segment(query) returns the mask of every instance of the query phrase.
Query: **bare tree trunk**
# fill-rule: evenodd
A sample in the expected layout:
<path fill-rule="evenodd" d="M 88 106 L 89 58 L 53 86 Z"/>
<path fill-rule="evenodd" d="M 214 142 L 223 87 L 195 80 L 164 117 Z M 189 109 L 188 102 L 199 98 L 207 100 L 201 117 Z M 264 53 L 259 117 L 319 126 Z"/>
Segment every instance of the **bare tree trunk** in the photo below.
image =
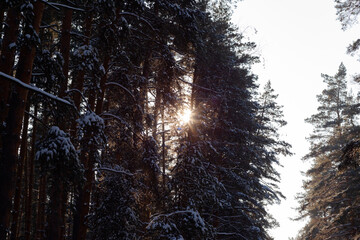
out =
<path fill-rule="evenodd" d="M 85 72 L 86 71 L 82 70 L 77 73 L 77 75 L 76 79 L 73 83 L 71 88 L 76 89 L 82 92 L 84 83 Z M 89 17 L 88 15 L 85 20 L 85 34 L 86 38 L 84 42 L 85 45 L 88 45 L 89 43 L 90 34 L 91 30 L 92 18 L 91 13 Z M 78 110 L 81 102 L 81 97 L 80 93 L 75 93 L 73 100 L 74 100 L 74 104 Z M 76 127 L 76 122 L 75 122 L 72 127 L 72 129 L 75 129 Z"/>
<path fill-rule="evenodd" d="M 165 141 L 166 143 L 165 136 L 165 125 L 164 118 L 165 120 L 164 107 L 165 109 L 164 102 L 161 107 L 161 111 L 162 129 L 162 177 L 163 191 L 165 191 L 166 179 L 166 148 Z"/>
<path fill-rule="evenodd" d="M 3 136 L 2 147 L 3 151 L 0 166 L 0 202 L 3 204 L 0 204 L 0 239 L 6 239 L 11 212 L 12 200 L 15 188 L 14 188 L 16 165 L 18 155 L 19 139 L 25 108 L 25 104 L 27 97 L 28 90 L 25 89 L 19 86 L 15 86 L 15 91 L 12 92 L 9 103 L 10 105 L 6 123 L 5 133 Z M 35 46 L 23 46 L 21 50 L 16 75 L 16 77 L 25 83 L 29 83 L 30 81 L 33 63 L 35 55 Z M 28 26 L 25 28 L 25 32 L 32 35 L 34 30 L 37 34 L 39 32 L 39 28 L 44 8 L 44 3 L 39 1 L 33 2 L 34 8 L 34 17 L 32 27 Z"/>
<path fill-rule="evenodd" d="M 64 62 L 63 66 L 62 68 L 65 79 L 63 81 L 60 86 L 59 96 L 62 97 L 64 96 L 67 88 L 68 80 L 69 65 L 70 55 L 70 46 L 71 34 L 70 36 L 73 11 L 72 9 L 65 8 L 64 12 L 64 16 L 63 20 L 62 25 L 60 40 L 60 51 L 62 55 Z"/>
<path fill-rule="evenodd" d="M 78 198 L 76 202 L 76 209 L 74 217 L 73 240 L 84 240 L 86 237 L 87 226 L 86 223 L 86 215 L 88 214 L 89 210 L 90 198 L 93 181 L 94 175 L 93 167 L 92 167 L 94 163 L 92 158 L 88 158 L 88 159 L 84 156 L 80 158 L 86 161 L 82 164 L 84 164 L 85 170 L 85 177 L 86 179 L 85 184 L 82 189 L 80 189 Z M 86 152 L 81 154 L 86 156 Z M 88 154 L 92 156 L 95 154 Z"/>
<path fill-rule="evenodd" d="M 197 100 L 199 92 L 198 90 L 195 86 L 199 85 L 198 84 L 199 76 L 199 67 L 197 66 L 195 66 L 195 68 L 193 76 L 193 84 L 191 92 L 191 97 L 190 108 L 191 112 L 197 112 L 198 102 Z M 189 128 L 188 135 L 189 141 L 193 143 L 198 141 L 198 134 L 196 128 L 197 128 L 196 123 L 196 121 L 195 121 L 191 124 L 189 124 Z"/>
<path fill-rule="evenodd" d="M 40 179 L 39 187 L 38 202 L 37 214 L 36 227 L 36 234 L 35 239 L 40 240 L 44 239 L 45 227 L 44 228 L 45 216 L 46 194 L 46 176 L 41 176 Z"/>
<path fill-rule="evenodd" d="M 29 164 L 28 171 L 29 169 L 29 174 L 28 185 L 25 204 L 25 238 L 26 240 L 30 240 L 31 236 L 31 225 L 32 201 L 32 197 L 34 177 L 34 168 L 35 148 L 37 125 L 36 121 L 34 118 L 33 127 L 32 137 L 31 144 L 31 150 L 28 162 Z M 34 114 L 35 118 L 37 118 L 38 108 L 37 104 L 36 106 L 35 104 Z"/>
<path fill-rule="evenodd" d="M 64 16 L 62 24 L 61 34 L 60 41 L 60 51 L 63 57 L 64 61 L 63 68 L 62 67 L 64 77 L 63 81 L 60 86 L 59 96 L 61 97 L 65 96 L 66 88 L 67 90 L 68 80 L 69 65 L 70 57 L 71 25 L 72 22 L 73 10 L 65 7 L 64 12 Z M 60 239 L 65 239 L 65 225 L 66 219 L 65 221 L 66 215 L 65 217 L 67 202 L 67 193 L 63 192 L 63 198 L 61 202 L 60 201 L 61 207 L 61 217 L 61 222 L 60 235 Z M 64 120 L 59 127 L 65 131 L 66 126 L 66 122 Z M 63 187 L 61 182 L 60 185 L 60 189 L 64 189 L 64 185 Z"/>
<path fill-rule="evenodd" d="M 1 51 L 0 64 L 0 71 L 6 74 L 11 75 L 15 57 L 15 51 L 16 49 L 15 44 L 17 39 L 19 24 L 20 14 L 20 10 L 17 6 L 16 8 L 10 8 L 7 13 L 5 29 L 4 36 L 2 43 Z M 10 84 L 8 80 L 0 78 L 0 123 L 6 120 L 7 114 L 7 103 L 10 92 Z M 1 12 L 4 13 L 4 11 Z"/>
<path fill-rule="evenodd" d="M 63 218 L 62 217 L 63 194 L 64 190 L 61 180 L 56 183 L 54 181 L 51 183 L 50 190 L 50 205 L 49 203 L 50 214 L 47 219 L 46 235 L 46 239 L 50 239 L 55 240 L 61 239 L 61 231 Z M 61 175 L 62 174 L 58 173 L 54 176 L 54 179 L 61 179 Z"/>
<path fill-rule="evenodd" d="M 2 32 L 3 30 L 4 14 L 5 12 L 5 7 L 3 2 L 1 3 L 0 4 L 0 32 Z M 0 38 L 2 38 L 2 34 L 0 33 Z M 1 51 L 0 53 L 1 55 Z"/>
<path fill-rule="evenodd" d="M 14 240 L 17 238 L 19 223 L 19 218 L 21 194 L 23 175 L 24 168 L 27 155 L 27 143 L 28 131 L 29 115 L 24 116 L 24 121 L 21 140 L 20 155 L 20 160 L 18 163 L 16 177 L 16 186 L 14 200 L 14 204 L 12 218 L 11 231 L 11 235 L 10 240 Z M 26 109 L 27 113 L 30 109 L 30 104 L 31 103 L 27 102 Z"/>
<path fill-rule="evenodd" d="M 160 90 L 158 87 L 156 90 L 155 102 L 154 109 L 153 113 L 154 121 L 152 128 L 152 135 L 155 140 L 157 140 L 157 130 L 159 110 L 161 102 L 161 95 Z"/>

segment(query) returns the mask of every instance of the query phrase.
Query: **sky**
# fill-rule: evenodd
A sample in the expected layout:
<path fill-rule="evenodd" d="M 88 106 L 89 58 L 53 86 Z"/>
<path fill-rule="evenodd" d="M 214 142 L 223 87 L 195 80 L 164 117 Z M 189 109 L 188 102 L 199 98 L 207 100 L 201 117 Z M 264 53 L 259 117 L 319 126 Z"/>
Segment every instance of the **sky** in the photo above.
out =
<path fill-rule="evenodd" d="M 341 30 L 341 25 L 337 18 L 333 0 L 242 0 L 234 11 L 233 22 L 239 26 L 241 32 L 250 40 L 255 42 L 258 46 L 255 52 L 261 55 L 261 63 L 254 66 L 254 71 L 259 77 L 259 83 L 263 84 L 270 79 L 275 92 L 279 94 L 278 103 L 284 106 L 285 119 L 289 124 L 281 130 L 283 139 L 288 141 L 292 146 L 293 156 L 280 158 L 283 168 L 278 168 L 281 175 L 280 191 L 287 197 L 280 205 L 269 207 L 269 210 L 275 218 L 280 223 L 280 227 L 272 230 L 271 233 L 275 240 L 287 240 L 291 237 L 295 237 L 305 222 L 291 221 L 299 215 L 295 209 L 298 205 L 295 195 L 302 191 L 302 182 L 305 178 L 301 172 L 305 172 L 312 163 L 301 161 L 302 157 L 307 154 L 309 146 L 305 138 L 309 136 L 313 127 L 303 121 L 315 113 L 318 105 L 316 97 L 325 87 L 321 77 L 321 73 L 332 75 L 336 73 L 341 62 L 347 66 L 350 85 L 355 91 L 359 88 L 355 83 L 351 82 L 351 76 L 360 73 L 360 63 L 357 58 L 346 54 L 346 47 L 360 36 L 360 24 L 356 25 L 345 31 Z"/>

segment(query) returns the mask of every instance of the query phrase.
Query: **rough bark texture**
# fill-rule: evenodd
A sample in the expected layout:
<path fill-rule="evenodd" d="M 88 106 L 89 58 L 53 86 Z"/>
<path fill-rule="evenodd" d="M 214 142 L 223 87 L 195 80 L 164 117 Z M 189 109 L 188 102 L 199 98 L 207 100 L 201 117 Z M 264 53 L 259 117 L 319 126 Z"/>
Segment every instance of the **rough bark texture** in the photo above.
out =
<path fill-rule="evenodd" d="M 25 108 L 25 104 L 27 96 L 28 90 L 24 89 L 17 85 L 12 92 L 9 101 L 9 111 L 6 122 L 5 132 L 3 136 L 2 146 L 4 150 L 2 153 L 0 169 L 0 202 L 3 204 L 0 204 L 0 239 L 6 239 L 7 232 L 9 227 L 10 214 L 12 203 L 12 199 L 15 189 L 14 184 L 15 180 L 16 164 L 18 155 L 19 139 Z M 29 83 L 30 81 L 33 63 L 35 55 L 35 46 L 26 46 L 24 45 L 21 50 L 16 75 L 16 77 L 25 83 Z M 34 4 L 34 17 L 32 25 L 33 29 L 26 27 L 24 32 L 28 32 L 32 35 L 34 30 L 37 34 L 39 32 L 39 28 L 44 8 L 44 3 L 37 0 Z"/>

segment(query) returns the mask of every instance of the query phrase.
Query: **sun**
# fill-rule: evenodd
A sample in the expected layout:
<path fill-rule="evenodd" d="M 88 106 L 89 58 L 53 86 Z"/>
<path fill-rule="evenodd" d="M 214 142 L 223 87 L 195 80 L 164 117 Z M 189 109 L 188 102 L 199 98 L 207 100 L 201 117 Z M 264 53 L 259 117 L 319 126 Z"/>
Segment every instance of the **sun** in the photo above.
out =
<path fill-rule="evenodd" d="M 190 123 L 189 122 L 191 118 L 191 110 L 189 109 L 184 109 L 180 115 L 179 116 L 180 119 L 179 120 L 184 124 Z"/>

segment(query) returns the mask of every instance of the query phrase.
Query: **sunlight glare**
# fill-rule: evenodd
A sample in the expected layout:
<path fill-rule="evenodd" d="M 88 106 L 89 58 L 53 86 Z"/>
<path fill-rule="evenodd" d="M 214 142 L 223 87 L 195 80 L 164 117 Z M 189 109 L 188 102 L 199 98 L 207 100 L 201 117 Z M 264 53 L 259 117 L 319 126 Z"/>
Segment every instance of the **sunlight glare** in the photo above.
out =
<path fill-rule="evenodd" d="M 189 109 L 184 109 L 181 114 L 180 117 L 180 121 L 185 124 L 189 123 L 189 122 L 191 118 L 191 110 Z"/>

